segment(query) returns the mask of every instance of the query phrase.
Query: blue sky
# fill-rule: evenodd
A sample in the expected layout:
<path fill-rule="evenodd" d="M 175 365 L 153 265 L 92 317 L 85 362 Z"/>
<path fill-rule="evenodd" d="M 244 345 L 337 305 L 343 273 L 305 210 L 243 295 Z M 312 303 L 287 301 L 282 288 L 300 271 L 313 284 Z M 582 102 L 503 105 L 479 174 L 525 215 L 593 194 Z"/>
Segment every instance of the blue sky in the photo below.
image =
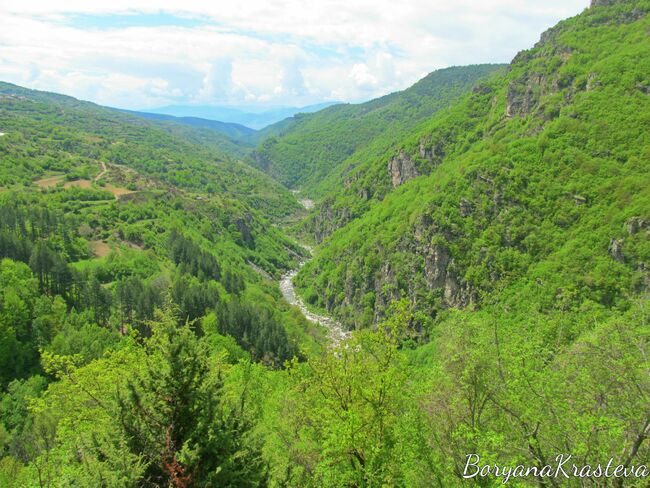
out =
<path fill-rule="evenodd" d="M 432 70 L 454 65 L 510 61 L 517 52 L 534 44 L 541 32 L 561 19 L 577 14 L 588 6 L 588 0 L 457 0 L 453 2 L 436 0 L 320 0 L 309 2 L 294 0 L 250 0 L 244 3 L 195 0 L 114 0 L 105 3 L 86 0 L 24 0 L 12 2 L 4 0 L 0 6 L 0 79 L 34 88 L 64 93 L 103 104 L 141 110 L 171 104 L 227 105 L 241 107 L 302 106 L 331 100 L 357 102 L 406 88 Z"/>

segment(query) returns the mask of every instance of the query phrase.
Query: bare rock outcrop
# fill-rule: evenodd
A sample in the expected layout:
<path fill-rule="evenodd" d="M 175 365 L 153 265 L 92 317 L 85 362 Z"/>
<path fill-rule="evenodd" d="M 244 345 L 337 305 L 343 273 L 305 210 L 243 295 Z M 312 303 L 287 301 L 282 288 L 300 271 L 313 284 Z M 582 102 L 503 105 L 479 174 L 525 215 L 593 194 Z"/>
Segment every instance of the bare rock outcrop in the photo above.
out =
<path fill-rule="evenodd" d="M 587 204 L 587 198 L 583 196 L 577 194 L 576 193 L 573 197 L 575 205 L 578 206 Z"/>
<path fill-rule="evenodd" d="M 416 166 L 412 159 L 402 150 L 401 150 L 398 155 L 393 157 L 389 162 L 388 167 L 389 174 L 390 174 L 393 187 L 397 187 L 409 180 L 414 178 L 420 175 Z"/>
<path fill-rule="evenodd" d="M 532 73 L 525 75 L 518 79 L 514 80 L 508 84 L 506 110 L 506 117 L 511 118 L 517 115 L 525 116 L 531 113 L 539 104 L 540 98 L 547 93 L 557 91 L 560 87 L 558 81 L 541 74 Z"/>
<path fill-rule="evenodd" d="M 625 0 L 591 0 L 590 7 L 591 8 L 601 6 L 611 6 L 617 4 L 624 3 L 627 1 Z"/>
<path fill-rule="evenodd" d="M 460 201 L 459 206 L 459 210 L 462 217 L 467 217 L 471 215 L 472 213 L 472 207 L 473 209 L 472 203 L 468 200 L 464 198 L 463 197 Z"/>
<path fill-rule="evenodd" d="M 327 199 L 320 203 L 320 210 L 309 223 L 306 229 L 312 233 L 317 243 L 321 242 L 334 231 L 347 223 L 352 217 L 349 208 L 345 206 L 341 207 L 335 206 L 333 199 Z"/>
<path fill-rule="evenodd" d="M 440 288 L 444 288 L 447 280 L 447 269 L 450 262 L 451 258 L 447 250 L 439 246 L 433 246 L 435 247 L 428 248 L 425 257 L 425 277 L 427 281 L 427 286 L 431 289 Z"/>
<path fill-rule="evenodd" d="M 626 228 L 629 235 L 633 235 L 639 232 L 644 229 L 648 229 L 650 226 L 650 222 L 644 220 L 639 217 L 631 217 L 626 224 Z"/>
<path fill-rule="evenodd" d="M 445 145 L 444 140 L 438 140 L 434 142 L 422 140 L 419 146 L 419 151 L 420 157 L 428 162 L 432 166 L 436 166 L 440 164 L 445 156 Z"/>
<path fill-rule="evenodd" d="M 472 295 L 469 287 L 462 283 L 458 275 L 454 270 L 454 261 L 448 250 L 441 246 L 436 245 L 427 247 L 425 251 L 424 262 L 425 262 L 424 271 L 425 278 L 429 289 L 442 289 L 443 293 L 443 304 L 448 307 L 455 308 L 463 308 L 469 305 L 472 301 Z"/>
<path fill-rule="evenodd" d="M 647 8 L 639 6 L 629 10 L 621 12 L 610 20 L 620 23 L 628 23 L 636 21 L 648 14 Z M 622 5 L 627 4 L 631 6 L 635 4 L 635 2 L 631 0 L 591 0 L 590 8 L 601 7 L 608 7 L 620 4 Z"/>
<path fill-rule="evenodd" d="M 613 259 L 620 263 L 624 262 L 624 257 L 622 249 L 624 240 L 622 239 L 611 239 L 610 244 L 608 250 Z"/>

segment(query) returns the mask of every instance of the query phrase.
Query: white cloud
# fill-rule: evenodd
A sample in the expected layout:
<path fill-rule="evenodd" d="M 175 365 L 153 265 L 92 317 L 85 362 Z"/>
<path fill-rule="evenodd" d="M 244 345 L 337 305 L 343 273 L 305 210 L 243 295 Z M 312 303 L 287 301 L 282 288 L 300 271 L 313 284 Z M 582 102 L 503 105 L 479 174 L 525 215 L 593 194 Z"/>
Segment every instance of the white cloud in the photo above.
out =
<path fill-rule="evenodd" d="M 532 46 L 542 30 L 586 7 L 589 0 L 454 0 L 407 0 L 399 3 L 392 0 L 323 0 L 308 3 L 296 0 L 250 0 L 246 2 L 206 2 L 202 0 L 113 0 L 109 2 L 92 2 L 85 0 L 59 0 L 55 2 L 24 0 L 0 4 L 0 79 L 36 88 L 59 91 L 98 102 L 138 109 L 171 103 L 191 103 L 301 105 L 329 99 L 352 101 L 369 98 L 406 87 L 428 72 L 444 66 L 486 62 L 507 62 L 521 49 Z M 130 27 L 113 20 L 128 14 L 133 21 Z M 88 16 L 83 24 L 77 21 L 82 15 Z M 168 22 L 155 22 L 163 16 Z"/>
<path fill-rule="evenodd" d="M 378 85 L 379 81 L 374 75 L 370 73 L 368 66 L 364 63 L 359 63 L 352 66 L 349 76 L 355 83 L 358 88 L 362 90 L 370 90 Z"/>

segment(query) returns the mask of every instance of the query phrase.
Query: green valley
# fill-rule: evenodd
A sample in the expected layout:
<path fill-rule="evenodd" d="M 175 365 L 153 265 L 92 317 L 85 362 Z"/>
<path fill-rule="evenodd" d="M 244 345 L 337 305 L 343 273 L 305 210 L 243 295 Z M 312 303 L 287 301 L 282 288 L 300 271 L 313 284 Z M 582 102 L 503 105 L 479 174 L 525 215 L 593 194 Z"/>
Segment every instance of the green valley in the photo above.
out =
<path fill-rule="evenodd" d="M 517 54 L 510 64 L 484 64 L 435 70 L 408 89 L 359 104 L 336 104 L 314 113 L 299 114 L 259 130 L 216 121 L 112 109 L 66 96 L 0 82 L 0 487 L 389 487 L 538 486 L 543 487 L 648 486 L 650 452 L 650 0 L 593 0 L 589 8 L 547 30 L 533 47 Z"/>
<path fill-rule="evenodd" d="M 346 162 L 354 164 L 355 153 L 371 143 L 375 145 L 376 153 L 386 149 L 388 140 L 396 136 L 405 134 L 419 122 L 431 116 L 439 110 L 447 106 L 468 89 L 480 78 L 500 68 L 498 65 L 480 65 L 476 66 L 450 68 L 433 72 L 405 91 L 395 93 L 361 104 L 342 104 L 333 106 L 312 114 L 299 114 L 290 119 L 266 128 L 262 131 L 267 135 L 252 156 L 256 166 L 263 170 L 290 188 L 298 188 L 313 196 L 321 195 L 320 184 L 328 175 L 337 173 Z"/>

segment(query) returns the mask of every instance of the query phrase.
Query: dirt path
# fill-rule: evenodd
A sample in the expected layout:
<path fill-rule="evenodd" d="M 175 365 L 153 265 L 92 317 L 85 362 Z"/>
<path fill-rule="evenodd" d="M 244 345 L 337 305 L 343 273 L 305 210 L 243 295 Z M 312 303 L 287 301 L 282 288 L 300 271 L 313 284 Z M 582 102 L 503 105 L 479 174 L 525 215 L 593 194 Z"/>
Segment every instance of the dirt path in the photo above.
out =
<path fill-rule="evenodd" d="M 57 175 L 53 176 L 34 181 L 34 184 L 42 188 L 47 188 L 55 186 L 64 180 L 64 175 Z"/>
<path fill-rule="evenodd" d="M 97 175 L 95 176 L 94 181 L 95 182 L 99 181 L 107 172 L 108 170 L 106 165 L 104 161 L 100 162 L 100 163 L 102 167 L 102 171 Z"/>

